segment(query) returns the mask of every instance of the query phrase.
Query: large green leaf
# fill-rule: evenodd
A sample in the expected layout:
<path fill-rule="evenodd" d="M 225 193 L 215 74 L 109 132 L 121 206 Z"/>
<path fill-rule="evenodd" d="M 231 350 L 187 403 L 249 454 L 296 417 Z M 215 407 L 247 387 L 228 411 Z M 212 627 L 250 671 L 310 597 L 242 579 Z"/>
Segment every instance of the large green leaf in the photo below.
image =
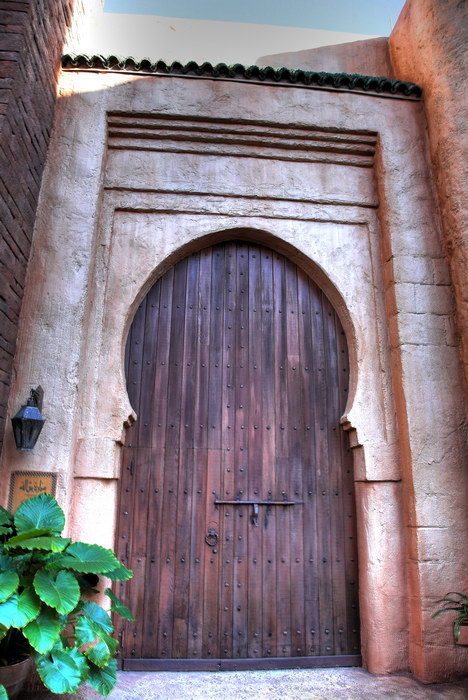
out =
<path fill-rule="evenodd" d="M 76 640 L 79 647 L 86 646 L 83 652 L 93 663 L 100 667 L 106 666 L 117 649 L 118 641 L 104 632 L 100 624 L 84 615 L 80 615 L 76 624 L 75 631 Z"/>
<path fill-rule="evenodd" d="M 77 689 L 82 681 L 82 676 L 80 667 L 70 650 L 64 649 L 61 650 L 57 649 L 46 655 L 36 655 L 36 664 L 39 675 L 45 686 L 54 693 L 74 693 Z"/>
<path fill-rule="evenodd" d="M 36 529 L 46 528 L 58 533 L 63 530 L 65 522 L 65 517 L 63 512 L 54 497 L 48 494 L 40 494 L 24 501 L 19 507 L 14 517 L 14 523 L 18 533 L 20 534 L 32 529 Z"/>
<path fill-rule="evenodd" d="M 118 645 L 118 641 L 112 637 L 104 634 L 95 645 L 91 646 L 84 650 L 84 653 L 88 659 L 101 668 L 107 666 L 109 662 L 115 653 Z"/>
<path fill-rule="evenodd" d="M 106 697 L 110 694 L 117 680 L 117 663 L 116 659 L 111 659 L 105 668 L 100 668 L 91 662 L 89 664 L 89 675 L 87 681 L 91 687 L 92 687 L 103 696 Z"/>
<path fill-rule="evenodd" d="M 67 651 L 69 652 L 71 657 L 73 658 L 79 669 L 81 674 L 82 681 L 86 680 L 89 674 L 89 666 L 88 661 L 84 654 L 76 647 L 67 647 Z"/>
<path fill-rule="evenodd" d="M 13 518 L 9 512 L 4 508 L 0 505 L 0 525 L 8 525 L 12 523 L 13 522 Z"/>
<path fill-rule="evenodd" d="M 59 637 L 61 629 L 61 623 L 58 615 L 56 611 L 44 605 L 38 617 L 23 628 L 22 632 L 28 640 L 33 648 L 40 653 L 44 654 L 50 651 Z"/>
<path fill-rule="evenodd" d="M 80 597 L 80 591 L 78 583 L 75 578 L 70 572 L 64 571 L 59 571 L 55 578 L 54 573 L 39 569 L 34 578 L 34 588 L 37 594 L 43 602 L 52 607 L 62 614 L 66 614 L 72 611 L 76 606 Z"/>
<path fill-rule="evenodd" d="M 105 572 L 105 576 L 113 581 L 125 581 L 131 579 L 133 575 L 133 571 L 122 565 L 112 571 Z"/>
<path fill-rule="evenodd" d="M 0 605 L 0 624 L 9 627 L 22 628 L 36 618 L 39 614 L 41 608 L 41 604 L 39 599 L 31 589 L 25 589 L 20 595 L 14 594 L 6 601 Z"/>
<path fill-rule="evenodd" d="M 0 535 L 9 535 L 12 531 L 12 527 L 0 526 Z"/>
<path fill-rule="evenodd" d="M 21 548 L 31 550 L 36 549 L 54 552 L 61 552 L 67 547 L 71 539 L 54 536 L 45 536 L 43 537 L 35 537 L 22 540 L 18 542 L 14 542 L 17 538 L 15 537 L 10 539 L 5 545 L 5 549 Z"/>
<path fill-rule="evenodd" d="M 64 554 L 56 559 L 51 566 L 51 568 L 63 568 L 85 573 L 104 573 L 114 570 L 120 566 L 119 562 L 114 555 L 112 551 L 98 545 L 76 542 L 69 546 Z"/>
<path fill-rule="evenodd" d="M 1 683 L 0 685 L 0 700 L 8 700 L 8 696 L 5 688 Z"/>
<path fill-rule="evenodd" d="M 44 535 L 52 535 L 52 530 L 48 528 L 35 528 L 22 533 L 10 538 L 6 544 L 10 545 L 13 543 L 18 543 L 31 538 L 36 537 L 40 537 Z"/>
<path fill-rule="evenodd" d="M 108 634 L 112 634 L 113 630 L 113 624 L 107 612 L 99 605 L 92 601 L 88 601 L 83 603 L 82 610 L 83 614 L 92 620 L 102 628 L 102 631 Z"/>
<path fill-rule="evenodd" d="M 131 621 L 135 619 L 130 611 L 118 597 L 113 593 L 111 589 L 107 588 L 104 593 L 111 599 L 111 611 L 115 612 L 121 616 L 121 617 Z"/>
<path fill-rule="evenodd" d="M 19 578 L 15 571 L 6 571 L 4 572 L 0 572 L 0 602 L 3 602 L 9 598 L 16 590 L 19 584 Z"/>
<path fill-rule="evenodd" d="M 15 570 L 15 564 L 14 560 L 10 557 L 3 553 L 0 553 L 0 571 L 8 571 Z"/>

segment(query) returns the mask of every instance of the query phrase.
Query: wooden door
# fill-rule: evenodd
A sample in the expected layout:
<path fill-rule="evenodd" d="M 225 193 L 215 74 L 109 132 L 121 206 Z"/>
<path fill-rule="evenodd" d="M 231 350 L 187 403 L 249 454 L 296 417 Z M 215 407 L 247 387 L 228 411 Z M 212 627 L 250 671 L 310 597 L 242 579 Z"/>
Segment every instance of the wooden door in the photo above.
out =
<path fill-rule="evenodd" d="M 120 586 L 120 592 L 136 616 L 136 623 L 125 623 L 120 632 L 124 668 L 219 668 L 351 665 L 360 664 L 354 497 L 351 454 L 339 421 L 346 401 L 349 369 L 346 339 L 340 321 L 328 299 L 305 273 L 281 255 L 263 246 L 234 240 L 202 250 L 177 263 L 154 285 L 136 313 L 127 342 L 126 366 L 129 395 L 139 418 L 128 432 L 124 452 L 119 510 L 118 555 L 134 572 L 134 579 Z"/>

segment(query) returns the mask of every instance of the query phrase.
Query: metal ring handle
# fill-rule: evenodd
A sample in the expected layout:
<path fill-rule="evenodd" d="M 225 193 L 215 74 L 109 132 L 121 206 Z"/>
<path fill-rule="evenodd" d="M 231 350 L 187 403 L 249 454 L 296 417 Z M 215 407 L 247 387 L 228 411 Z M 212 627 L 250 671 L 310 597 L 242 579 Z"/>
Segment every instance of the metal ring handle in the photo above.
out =
<path fill-rule="evenodd" d="M 217 545 L 218 541 L 218 535 L 215 530 L 210 528 L 209 530 L 208 528 L 208 533 L 205 538 L 205 541 L 208 546 L 213 547 Z"/>

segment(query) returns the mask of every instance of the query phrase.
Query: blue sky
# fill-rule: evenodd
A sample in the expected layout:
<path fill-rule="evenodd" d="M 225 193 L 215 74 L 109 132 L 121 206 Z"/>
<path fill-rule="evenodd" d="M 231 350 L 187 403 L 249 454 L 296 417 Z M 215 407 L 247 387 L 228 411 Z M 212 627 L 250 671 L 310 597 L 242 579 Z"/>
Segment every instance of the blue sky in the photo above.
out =
<path fill-rule="evenodd" d="M 283 26 L 322 29 L 334 31 L 386 36 L 390 34 L 392 28 L 397 19 L 405 0 L 105 0 L 104 12 L 135 14 L 150 14 L 168 17 L 194 19 L 242 22 Z"/>

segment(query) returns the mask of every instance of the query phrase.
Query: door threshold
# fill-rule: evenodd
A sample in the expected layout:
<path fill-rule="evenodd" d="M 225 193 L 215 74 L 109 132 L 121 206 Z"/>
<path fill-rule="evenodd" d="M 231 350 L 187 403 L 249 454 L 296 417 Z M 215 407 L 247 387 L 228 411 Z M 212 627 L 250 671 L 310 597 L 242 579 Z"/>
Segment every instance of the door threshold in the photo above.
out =
<path fill-rule="evenodd" d="M 363 664 L 361 655 L 335 655 L 330 656 L 255 658 L 221 659 L 171 659 L 123 658 L 122 663 L 122 671 L 228 671 L 261 670 L 301 669 L 314 668 L 359 667 Z"/>

